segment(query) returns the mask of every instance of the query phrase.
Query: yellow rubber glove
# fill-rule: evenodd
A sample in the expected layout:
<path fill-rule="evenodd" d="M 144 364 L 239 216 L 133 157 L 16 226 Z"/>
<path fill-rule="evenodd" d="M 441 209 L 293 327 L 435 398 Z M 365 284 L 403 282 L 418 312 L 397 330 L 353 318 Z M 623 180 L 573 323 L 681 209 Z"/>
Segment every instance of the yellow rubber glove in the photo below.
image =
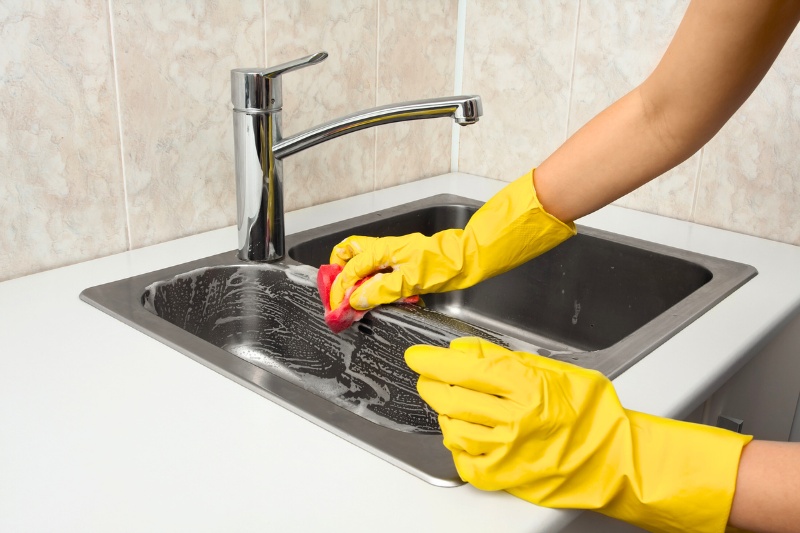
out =
<path fill-rule="evenodd" d="M 512 269 L 547 251 L 575 234 L 574 223 L 565 224 L 549 214 L 543 209 L 536 195 L 532 171 L 502 189 L 473 215 L 464 229 L 447 229 L 429 237 L 418 233 L 397 237 L 378 238 L 358 236 L 348 237 L 333 249 L 329 262 L 345 267 L 334 282 L 330 294 L 331 308 L 336 309 L 342 301 L 347 290 L 360 280 L 378 272 L 390 269 L 391 273 L 378 273 L 355 290 L 350 298 L 350 304 L 354 309 L 363 310 L 413 295 L 467 288 L 481 281 Z"/>
<path fill-rule="evenodd" d="M 610 381 L 600 373 L 539 356 L 509 350 L 473 337 L 453 340 L 449 348 L 414 346 L 406 350 L 406 363 L 421 375 L 417 386 L 422 397 L 438 413 L 445 445 L 452 453 L 459 474 L 466 481 L 484 490 L 503 490 L 538 505 L 555 508 L 591 509 L 652 531 L 667 532 L 723 532 L 730 513 L 742 449 L 752 438 L 721 429 L 662 418 L 623 409 Z"/>

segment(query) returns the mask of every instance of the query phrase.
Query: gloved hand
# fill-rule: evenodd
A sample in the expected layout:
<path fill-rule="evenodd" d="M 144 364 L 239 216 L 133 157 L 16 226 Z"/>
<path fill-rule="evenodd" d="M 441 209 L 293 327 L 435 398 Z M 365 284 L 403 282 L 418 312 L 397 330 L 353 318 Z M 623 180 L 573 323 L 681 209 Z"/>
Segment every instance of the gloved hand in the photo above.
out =
<path fill-rule="evenodd" d="M 406 363 L 419 374 L 418 391 L 438 414 L 445 445 L 452 453 L 458 471 L 464 480 L 484 490 L 505 490 L 518 497 L 545 507 L 592 509 L 652 531 L 675 532 L 723 532 L 730 512 L 742 448 L 753 438 L 712 427 L 661 418 L 623 409 L 610 381 L 600 373 L 536 355 L 514 352 L 474 337 L 452 340 L 450 347 L 413 346 L 405 352 Z"/>
<path fill-rule="evenodd" d="M 358 236 L 349 237 L 336 246 L 331 253 L 330 263 L 345 267 L 332 286 L 330 296 L 331 308 L 335 309 L 340 305 L 347 290 L 363 278 L 376 274 L 352 293 L 349 303 L 354 309 L 363 310 L 413 295 L 462 289 L 518 266 L 543 253 L 575 234 L 574 223 L 565 224 L 547 213 L 538 201 L 533 183 L 533 170 L 502 189 L 473 215 L 465 228 L 444 230 L 429 237 L 418 233 L 397 237 L 378 238 Z M 391 268 L 391 273 L 374 273 Z"/>

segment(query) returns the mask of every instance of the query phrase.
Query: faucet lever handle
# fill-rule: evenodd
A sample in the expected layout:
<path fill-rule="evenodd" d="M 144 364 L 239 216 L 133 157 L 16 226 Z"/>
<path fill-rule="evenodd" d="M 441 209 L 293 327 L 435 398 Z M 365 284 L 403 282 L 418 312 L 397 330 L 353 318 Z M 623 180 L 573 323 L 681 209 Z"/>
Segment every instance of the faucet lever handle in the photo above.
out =
<path fill-rule="evenodd" d="M 323 51 L 310 55 L 265 69 L 264 76 L 271 78 L 275 78 L 285 73 L 309 66 L 317 64 L 327 59 L 328 54 Z"/>
<path fill-rule="evenodd" d="M 231 99 L 234 110 L 248 112 L 272 112 L 279 111 L 282 105 L 281 75 L 288 72 L 320 63 L 328 57 L 327 52 L 320 52 L 275 66 L 264 68 L 239 68 L 231 70 Z"/>

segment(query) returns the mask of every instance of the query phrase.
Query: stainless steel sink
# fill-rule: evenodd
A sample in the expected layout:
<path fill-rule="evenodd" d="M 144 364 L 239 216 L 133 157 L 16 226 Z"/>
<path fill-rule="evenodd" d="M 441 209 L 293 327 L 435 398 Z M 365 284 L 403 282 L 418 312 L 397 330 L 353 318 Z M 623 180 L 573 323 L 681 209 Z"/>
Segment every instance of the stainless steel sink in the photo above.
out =
<path fill-rule="evenodd" d="M 405 366 L 402 354 L 409 345 L 423 343 L 444 346 L 457 336 L 476 335 L 509 347 L 560 359 L 598 370 L 613 378 L 687 325 L 757 273 L 752 267 L 579 226 L 579 235 L 522 267 L 463 291 L 424 296 L 426 307 L 391 306 L 369 313 L 364 320 L 339 336 L 327 330 L 315 285 L 316 266 L 327 262 L 331 247 L 350 234 L 399 235 L 418 231 L 428 234 L 451 227 L 463 227 L 481 203 L 451 195 L 442 195 L 286 237 L 289 257 L 276 264 L 243 263 L 234 251 L 84 290 L 81 298 L 239 383 L 431 483 L 444 486 L 461 484 L 448 451 L 443 447 L 435 415 L 415 392 L 416 375 Z"/>

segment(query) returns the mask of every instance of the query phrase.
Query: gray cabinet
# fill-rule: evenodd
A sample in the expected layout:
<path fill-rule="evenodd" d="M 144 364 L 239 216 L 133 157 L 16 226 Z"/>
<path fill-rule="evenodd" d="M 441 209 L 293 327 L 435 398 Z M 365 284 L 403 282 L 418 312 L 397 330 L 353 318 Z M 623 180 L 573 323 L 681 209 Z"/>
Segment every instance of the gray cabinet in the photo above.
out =
<path fill-rule="evenodd" d="M 765 345 L 756 356 L 708 399 L 702 422 L 711 425 L 718 425 L 719 416 L 742 421 L 742 433 L 754 435 L 757 439 L 785 441 L 790 440 L 800 393 L 800 315 L 797 315 Z M 795 428 L 795 433 L 800 432 L 800 428 Z"/>

